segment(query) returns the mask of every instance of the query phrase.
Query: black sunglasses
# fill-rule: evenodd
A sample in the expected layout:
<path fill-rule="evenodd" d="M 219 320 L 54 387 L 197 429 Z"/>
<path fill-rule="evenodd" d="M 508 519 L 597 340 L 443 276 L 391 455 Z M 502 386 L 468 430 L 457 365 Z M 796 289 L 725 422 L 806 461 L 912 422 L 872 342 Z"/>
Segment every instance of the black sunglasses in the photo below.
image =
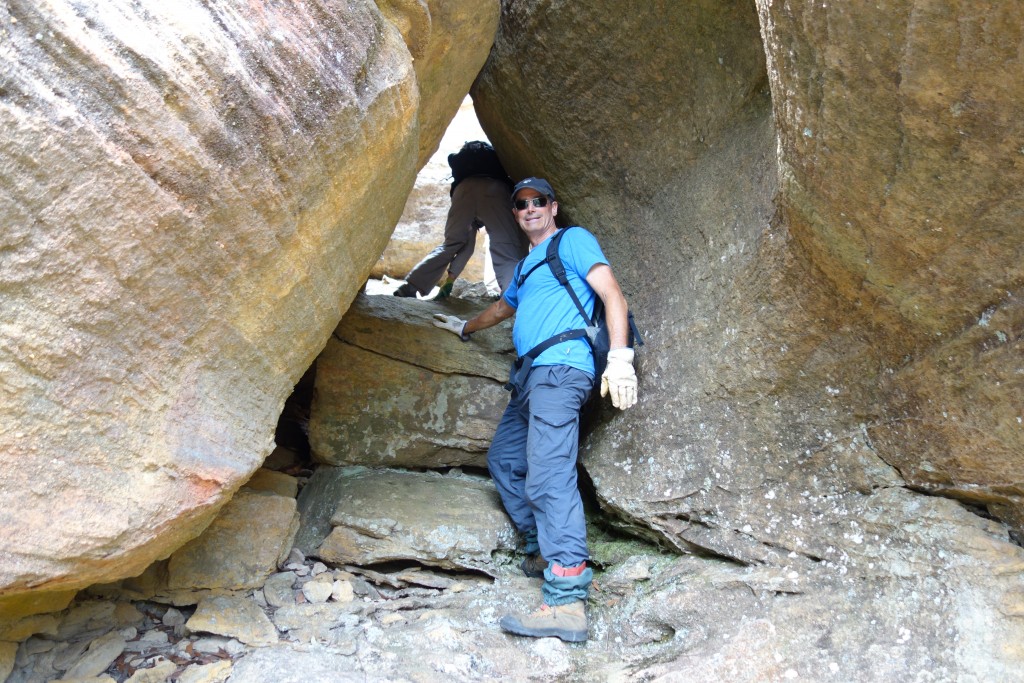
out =
<path fill-rule="evenodd" d="M 538 196 L 530 199 L 518 199 L 514 201 L 515 209 L 521 211 L 527 209 L 531 204 L 535 207 L 541 208 L 546 206 L 548 203 L 548 198 L 545 196 Z"/>

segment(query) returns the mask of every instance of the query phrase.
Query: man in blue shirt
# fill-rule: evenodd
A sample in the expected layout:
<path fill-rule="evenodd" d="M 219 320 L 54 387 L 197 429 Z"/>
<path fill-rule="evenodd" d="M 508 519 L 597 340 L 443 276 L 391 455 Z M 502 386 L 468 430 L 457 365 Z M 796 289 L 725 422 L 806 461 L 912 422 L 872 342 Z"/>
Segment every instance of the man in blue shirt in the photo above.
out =
<path fill-rule="evenodd" d="M 576 477 L 580 412 L 595 385 L 593 353 L 586 339 L 576 338 L 551 346 L 535 359 L 527 377 L 514 391 L 487 453 L 488 467 L 509 516 L 526 539 L 527 558 L 521 567 L 530 576 L 544 576 L 542 607 L 529 616 L 507 615 L 499 623 L 504 630 L 520 635 L 538 637 L 555 636 L 573 643 L 587 639 L 586 600 L 594 572 L 589 568 L 584 514 Z M 545 259 L 547 242 L 555 235 L 558 206 L 552 186 L 544 179 L 529 177 L 516 185 L 512 194 L 515 218 L 533 247 L 516 271 L 516 275 L 500 299 L 468 322 L 453 316 L 436 315 L 435 324 L 468 340 L 470 333 L 490 327 L 514 315 L 513 340 L 519 357 L 556 334 L 588 326 L 570 296 L 547 266 L 532 268 Z M 603 302 L 611 343 L 607 366 L 601 378 L 601 396 L 610 395 L 614 406 L 623 410 L 636 403 L 637 381 L 633 366 L 633 351 L 628 345 L 629 324 L 626 300 L 594 235 L 576 226 L 562 236 L 559 251 L 570 284 L 586 310 L 591 314 L 597 297 Z"/>

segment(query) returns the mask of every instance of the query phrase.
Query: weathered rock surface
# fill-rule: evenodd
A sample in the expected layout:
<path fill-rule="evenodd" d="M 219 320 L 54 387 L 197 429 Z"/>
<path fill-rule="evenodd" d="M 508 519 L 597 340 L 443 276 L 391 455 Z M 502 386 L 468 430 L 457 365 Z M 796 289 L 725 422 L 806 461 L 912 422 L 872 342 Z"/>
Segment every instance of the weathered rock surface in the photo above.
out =
<path fill-rule="evenodd" d="M 264 492 L 251 492 L 243 489 L 236 494 L 204 532 L 171 555 L 167 564 L 167 587 L 169 591 L 200 588 L 237 590 L 260 587 L 287 557 L 298 529 L 299 517 L 295 499 Z"/>
<path fill-rule="evenodd" d="M 724 680 L 750 682 L 772 680 L 861 681 L 898 680 L 919 674 L 935 680 L 1021 680 L 1019 646 L 1010 644 L 1021 636 L 1020 621 L 996 606 L 1006 601 L 1019 604 L 1019 579 L 1011 575 L 1022 558 L 1018 547 L 1007 548 L 979 528 L 965 513 L 948 515 L 935 508 L 929 515 L 930 533 L 954 535 L 966 531 L 971 540 L 944 556 L 907 552 L 870 533 L 863 540 L 874 548 L 875 570 L 865 577 L 831 565 L 741 567 L 691 559 L 668 563 L 646 562 L 650 575 L 641 591 L 635 581 L 625 580 L 626 593 L 619 588 L 621 567 L 604 579 L 608 591 L 599 598 L 617 606 L 601 615 L 593 629 L 622 645 L 618 652 L 629 671 L 639 680 Z M 989 548 L 979 554 L 959 554 L 975 542 Z M 646 646 L 659 650 L 660 659 L 641 654 Z M 614 619 L 616 608 L 630 615 L 628 619 Z M 1000 585 L 993 592 L 985 585 L 994 579 Z M 1003 613 L 990 624 L 991 610 Z"/>
<path fill-rule="evenodd" d="M 18 648 L 18 644 L 13 642 L 0 642 L 0 680 L 6 681 L 8 676 L 13 670 L 15 663 L 15 656 Z"/>
<path fill-rule="evenodd" d="M 1020 195 L 1005 189 L 1020 182 L 1014 92 L 1024 87 L 1018 67 L 1008 79 L 983 78 L 975 101 L 964 86 L 973 72 L 997 73 L 1006 59 L 1019 66 L 1015 37 L 1022 10 L 1005 8 L 990 22 L 970 12 L 906 2 L 880 10 L 759 3 L 735 2 L 656 8 L 608 22 L 609 8 L 576 4 L 555 14 L 524 4 L 507 5 L 493 53 L 472 94 L 487 135 L 501 148 L 514 150 L 518 171 L 549 175 L 560 193 L 564 214 L 599 234 L 649 342 L 640 353 L 641 397 L 636 410 L 608 417 L 588 442 L 584 461 L 605 507 L 683 548 L 696 546 L 750 563 L 784 552 L 827 549 L 834 522 L 858 516 L 871 489 L 904 481 L 991 506 L 991 511 L 1014 524 L 1024 446 L 1020 412 L 1020 315 L 1011 283 L 1021 281 Z M 584 55 L 547 49 L 554 42 L 591 45 Z M 964 31 L 963 50 L 952 51 L 949 35 Z M 535 105 L 523 106 L 519 95 L 529 83 Z M 758 46 L 759 32 L 765 36 L 768 62 Z M 963 197 L 950 190 L 951 184 L 970 188 Z M 939 74 L 952 73 L 949 90 Z"/>
<path fill-rule="evenodd" d="M 876 450 L 913 485 L 981 503 L 1024 530 L 1024 419 L 1019 398 L 1024 390 L 1021 341 L 1024 319 L 1019 287 L 1024 278 L 1024 250 L 1021 145 L 1024 126 L 1015 105 L 1024 94 L 1019 32 L 1024 8 L 1007 4 L 982 15 L 943 3 L 898 2 L 882 8 L 795 8 L 759 2 L 771 72 L 775 119 L 779 136 L 782 215 L 800 253 L 827 278 L 839 298 L 854 305 L 882 329 L 869 338 L 886 352 L 869 430 Z"/>
<path fill-rule="evenodd" d="M 71 667 L 67 669 L 64 676 L 65 680 L 90 679 L 97 677 L 103 672 L 124 652 L 126 641 L 120 633 L 110 632 L 89 642 L 85 651 L 78 656 Z"/>
<path fill-rule="evenodd" d="M 177 668 L 173 662 L 165 659 L 161 659 L 149 667 L 139 669 L 134 672 L 131 677 L 127 679 L 129 683 L 162 683 L 170 678 L 170 676 L 176 672 Z"/>
<path fill-rule="evenodd" d="M 509 322 L 474 335 L 471 342 L 452 344 L 453 334 L 432 325 L 434 313 L 470 317 L 491 302 L 479 301 L 420 301 L 393 297 L 359 295 L 317 360 L 316 388 L 309 425 L 310 445 L 315 459 L 327 464 L 422 468 L 464 465 L 485 466 L 485 453 L 509 398 L 503 387 L 512 358 Z"/>
<path fill-rule="evenodd" d="M 1006 666 L 1021 639 L 1013 614 L 1020 611 L 1020 548 L 1006 549 L 992 526 L 953 503 L 896 491 L 886 494 L 926 501 L 922 525 L 904 532 L 906 538 L 924 534 L 940 537 L 951 548 L 944 555 L 912 553 L 868 532 L 863 538 L 878 569 L 868 578 L 825 563 L 804 563 L 799 557 L 790 565 L 745 567 L 711 559 L 659 555 L 642 546 L 625 544 L 615 557 L 597 551 L 599 590 L 588 603 L 592 637 L 585 646 L 570 646 L 553 639 L 523 639 L 502 634 L 495 623 L 507 611 L 531 610 L 536 604 L 539 584 L 506 565 L 494 565 L 495 581 L 426 571 L 347 574 L 360 599 L 346 603 L 307 604 L 298 601 L 252 613 L 253 621 L 271 620 L 280 642 L 270 647 L 249 647 L 233 639 L 216 640 L 203 633 L 178 632 L 165 626 L 164 607 L 143 602 L 132 620 L 125 654 L 108 671 L 121 675 L 147 670 L 170 658 L 177 673 L 214 664 L 230 669 L 232 681 L 287 681 L 384 680 L 587 680 L 804 680 L 868 682 L 903 678 L 909 670 L 937 680 L 1021 680 L 1020 671 Z M 11 683 L 56 677 L 81 644 L 129 628 L 122 609 L 99 610 L 88 602 L 90 618 L 63 630 L 64 640 L 38 637 L 21 645 Z M 248 607 L 231 606 L 209 613 L 203 629 L 234 631 L 245 623 L 223 630 L 225 614 L 257 609 L 255 597 Z"/>
<path fill-rule="evenodd" d="M 293 552 L 273 604 L 258 587 L 243 592 L 270 616 L 287 647 L 211 655 L 169 610 L 136 626 L 106 606 L 11 621 L 20 612 L 63 609 L 81 585 L 139 571 L 196 535 L 263 459 L 284 396 L 322 345 L 365 277 L 434 143 L 447 101 L 477 70 L 461 68 L 487 47 L 470 33 L 488 25 L 450 14 L 496 3 L 318 3 L 227 8 L 113 1 L 96 10 L 74 3 L 0 6 L 3 62 L 0 185 L 6 193 L 1 263 L 5 425 L 0 434 L 0 639 L 19 642 L 12 682 L 58 678 L 82 660 L 91 644 L 126 646 L 107 671 L 136 672 L 174 656 L 177 680 L 226 676 L 239 657 L 237 679 L 316 680 L 341 668 L 371 679 L 590 678 L 882 680 L 926 675 L 945 680 L 1021 680 L 1024 559 L 1003 525 L 929 492 L 958 496 L 1021 529 L 1021 282 L 1020 7 L 975 8 L 900 0 L 880 8 L 708 0 L 635 12 L 599 3 L 505 3 L 499 39 L 473 94 L 488 130 L 515 174 L 546 174 L 559 191 L 564 216 L 598 233 L 646 332 L 638 407 L 606 416 L 587 441 L 583 461 L 603 508 L 622 524 L 680 550 L 702 550 L 720 559 L 594 555 L 605 590 L 591 600 L 592 641 L 582 648 L 503 636 L 495 626 L 503 605 L 533 609 L 538 587 L 492 557 L 494 584 L 319 567 Z M 430 307 L 391 300 L 338 338 L 358 352 L 401 362 L 365 379 L 366 387 L 416 371 L 453 384 L 467 401 L 466 377 L 500 383 L 506 370 L 497 344 L 484 357 L 429 324 Z M 166 561 L 133 581 L 136 594 L 152 596 L 166 578 Z M 392 517 L 380 512 L 355 522 L 367 529 L 391 528 Z M 484 447 L 474 436 L 432 465 Z M 431 546 L 417 542 L 408 556 L 438 563 Z M 465 316 L 481 307 L 452 302 L 435 310 Z M 321 452 L 345 453 L 343 442 L 331 444 L 321 422 Z M 428 409 L 445 393 L 420 389 Z M 435 433 L 415 437 L 441 453 Z M 381 334 L 405 326 L 411 339 Z"/>
<path fill-rule="evenodd" d="M 497 29 L 500 13 L 500 3 L 490 0 L 381 0 L 376 3 L 382 15 L 399 29 L 406 45 L 415 71 L 419 93 L 418 120 L 419 153 L 416 168 L 422 168 L 434 153 L 460 107 L 489 50 Z"/>
<path fill-rule="evenodd" d="M 135 637 L 144 617 L 136 608 L 129 604 L 97 600 L 83 600 L 61 613 L 52 615 L 56 622 L 56 628 L 23 641 L 18 647 L 14 662 L 14 671 L 5 679 L 9 683 L 56 679 L 61 673 L 66 680 L 84 679 L 115 680 L 103 675 L 113 662 L 120 657 L 127 647 L 126 641 Z M 32 666 L 25 667 L 32 660 Z"/>
<path fill-rule="evenodd" d="M 359 468 L 333 468 L 321 467 L 315 476 L 326 480 L 302 497 L 303 523 L 320 531 L 304 539 L 313 555 L 335 565 L 369 565 L 401 560 L 410 560 L 448 569 L 468 569 L 494 573 L 492 555 L 512 552 L 516 546 L 516 532 L 505 514 L 493 485 L 489 480 L 473 477 Z M 329 529 L 323 523 L 325 511 L 330 511 Z"/>
<path fill-rule="evenodd" d="M 331 520 L 336 510 L 344 488 L 347 483 L 346 475 L 363 472 L 364 468 L 360 466 L 352 467 L 332 467 L 320 466 L 313 474 L 298 498 L 297 505 L 300 516 L 300 525 L 295 540 L 295 547 L 306 556 L 313 555 L 319 546 L 332 530 Z"/>
<path fill-rule="evenodd" d="M 243 488 L 253 491 L 263 491 L 290 498 L 296 498 L 298 491 L 298 480 L 294 477 L 282 472 L 272 470 L 262 466 L 246 482 Z"/>
<path fill-rule="evenodd" d="M 286 396 L 321 348 L 387 242 L 420 166 L 433 151 L 487 53 L 499 7 L 493 0 L 423 3 L 316 0 L 235 5 L 116 0 L 92 5 L 61 1 L 43 4 L 9 3 L 0 8 L 3 104 L 0 108 L 0 184 L 3 188 L 0 287 L 5 428 L 0 433 L 0 611 L 6 618 L 37 609 L 60 609 L 80 586 L 135 574 L 198 534 L 271 450 L 271 435 Z M 46 600 L 17 598 L 28 590 L 49 592 Z"/>
<path fill-rule="evenodd" d="M 104 597 L 137 600 L 154 600 L 175 605 L 194 605 L 206 597 L 229 596 L 238 592 L 261 587 L 287 560 L 299 527 L 299 515 L 294 494 L 290 497 L 242 488 L 200 536 L 187 543 L 167 560 L 156 562 L 138 576 L 107 584 L 98 584 L 91 587 L 93 594 Z"/>
<path fill-rule="evenodd" d="M 862 11 L 851 6 L 699 2 L 624 16 L 601 4 L 563 5 L 556 14 L 526 3 L 506 3 L 496 46 L 472 93 L 485 130 L 499 148 L 514 151 L 517 173 L 547 174 L 556 185 L 566 219 L 591 227 L 602 241 L 648 340 L 639 355 L 640 403 L 625 414 L 608 413 L 587 441 L 583 460 L 603 507 L 633 529 L 687 550 L 701 550 L 754 566 L 843 566 L 853 580 L 902 586 L 870 608 L 881 610 L 912 584 L 931 585 L 932 563 L 957 535 L 907 533 L 951 515 L 970 527 L 969 514 L 900 487 L 907 485 L 983 504 L 1018 529 L 1024 431 L 1021 425 L 1021 312 L 1014 289 L 1021 279 L 1021 194 L 1007 189 L 1020 184 L 1018 95 L 1024 88 L 1019 55 L 1021 8 L 1004 6 L 992 18 L 941 4 L 902 2 Z M 1024 656 L 1018 649 L 974 641 L 982 657 L 969 656 L 970 647 L 935 661 L 951 678 L 1012 676 Z M 1005 579 L 1020 553 L 996 528 L 997 544 L 973 541 L 957 546 L 965 564 Z M 1014 599 L 1016 588 L 998 581 L 978 590 L 949 617 L 966 640 L 986 637 L 971 615 Z M 716 665 L 699 656 L 679 679 L 723 676 L 741 664 L 715 642 Z M 882 679 L 928 667 L 924 653 L 914 666 L 871 666 Z M 1019 618 L 997 616 L 1005 638 L 1019 639 Z M 836 608 L 835 619 L 859 619 L 855 601 Z M 872 537 L 890 544 L 889 561 L 879 562 Z M 585 53 L 550 49 L 553 45 L 587 44 Z M 942 637 L 926 637 L 919 652 L 932 652 Z M 658 641 L 680 631 L 681 623 L 651 636 Z M 948 595 L 964 590 L 953 569 L 951 583 Z M 985 72 L 974 98 L 971 73 Z M 923 619 L 928 605 L 907 600 Z M 758 642 L 756 629 L 736 642 Z M 651 675 L 675 676 L 668 664 Z M 760 670 L 761 679 L 788 673 Z M 894 613 L 876 622 L 896 625 Z"/>

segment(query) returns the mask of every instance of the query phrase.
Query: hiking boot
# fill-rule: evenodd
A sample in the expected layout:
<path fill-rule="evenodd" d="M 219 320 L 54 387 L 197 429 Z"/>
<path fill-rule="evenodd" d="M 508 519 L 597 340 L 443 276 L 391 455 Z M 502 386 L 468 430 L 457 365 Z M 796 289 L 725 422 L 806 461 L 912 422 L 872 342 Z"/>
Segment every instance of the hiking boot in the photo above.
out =
<path fill-rule="evenodd" d="M 398 297 L 415 298 L 417 295 L 417 290 L 410 283 L 404 283 L 393 291 L 393 295 Z"/>
<path fill-rule="evenodd" d="M 526 556 L 520 564 L 520 568 L 527 577 L 534 578 L 544 578 L 544 571 L 548 566 L 548 562 L 538 553 L 533 553 Z"/>
<path fill-rule="evenodd" d="M 557 637 L 566 642 L 583 642 L 587 640 L 588 634 L 584 602 L 580 599 L 567 604 L 556 606 L 542 605 L 539 610 L 528 616 L 508 615 L 501 618 L 498 625 L 505 631 L 518 635 L 532 637 Z"/>

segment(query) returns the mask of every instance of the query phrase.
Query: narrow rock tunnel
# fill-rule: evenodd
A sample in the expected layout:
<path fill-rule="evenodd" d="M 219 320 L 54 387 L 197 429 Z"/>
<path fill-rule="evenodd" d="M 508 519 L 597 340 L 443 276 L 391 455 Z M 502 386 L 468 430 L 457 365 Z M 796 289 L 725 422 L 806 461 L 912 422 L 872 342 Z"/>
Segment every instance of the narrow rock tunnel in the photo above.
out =
<path fill-rule="evenodd" d="M 557 187 L 566 220 L 586 226 L 601 240 L 648 340 L 638 365 L 640 401 L 626 413 L 603 411 L 583 445 L 581 462 L 602 517 L 673 552 L 617 541 L 594 550 L 606 559 L 586 650 L 539 651 L 496 632 L 496 602 L 526 603 L 537 588 L 506 571 L 514 540 L 499 516 L 475 519 L 490 545 L 470 549 L 476 574 L 343 575 L 332 566 L 329 598 L 272 605 L 265 586 L 227 586 L 276 620 L 230 659 L 239 680 L 282 662 L 392 676 L 490 677 L 529 668 L 538 680 L 615 671 L 637 678 L 891 680 L 924 670 L 939 679 L 1016 680 L 1021 636 L 1022 423 L 1020 165 L 1021 9 L 1007 2 L 980 12 L 948 3 L 901 0 L 871 7 L 741 1 L 649 4 L 642 11 L 567 2 L 346 3 L 312 0 L 289 7 L 196 2 L 187 9 L 117 1 L 103 5 L 9 3 L 0 8 L 6 74 L 0 88 L 5 226 L 0 258 L 5 408 L 0 577 L 0 663 L 60 662 L 75 663 L 52 634 L 96 621 L 77 609 L 99 595 L 150 601 L 159 587 L 197 601 L 198 545 L 223 549 L 253 530 L 263 540 L 299 534 L 295 496 L 281 495 L 278 478 L 242 488 L 271 452 L 282 407 L 311 364 L 338 357 L 338 346 L 358 347 L 377 389 L 403 377 L 428 397 L 452 396 L 436 424 L 461 420 L 461 442 L 486 442 L 488 386 L 501 382 L 510 349 L 507 328 L 464 345 L 428 324 L 434 309 L 468 314 L 479 302 L 397 302 L 359 294 L 393 231 L 414 183 L 466 92 L 513 176 L 543 175 Z M 447 474 L 470 465 L 449 460 L 429 483 L 478 511 L 489 493 Z M 313 566 L 268 541 L 250 548 L 271 567 Z M 401 534 L 381 516 L 363 523 L 382 540 Z M 413 500 L 407 479 L 391 478 L 390 500 Z M 318 655 L 265 644 L 326 642 Z M 212 601 L 195 614 L 248 614 Z M 351 414 L 365 413 L 353 392 L 339 391 Z M 359 510 L 318 512 L 324 524 Z M 453 547 L 434 520 L 435 547 Z M 395 406 L 416 419 L 420 403 Z M 357 465 L 343 453 L 337 471 Z"/>

